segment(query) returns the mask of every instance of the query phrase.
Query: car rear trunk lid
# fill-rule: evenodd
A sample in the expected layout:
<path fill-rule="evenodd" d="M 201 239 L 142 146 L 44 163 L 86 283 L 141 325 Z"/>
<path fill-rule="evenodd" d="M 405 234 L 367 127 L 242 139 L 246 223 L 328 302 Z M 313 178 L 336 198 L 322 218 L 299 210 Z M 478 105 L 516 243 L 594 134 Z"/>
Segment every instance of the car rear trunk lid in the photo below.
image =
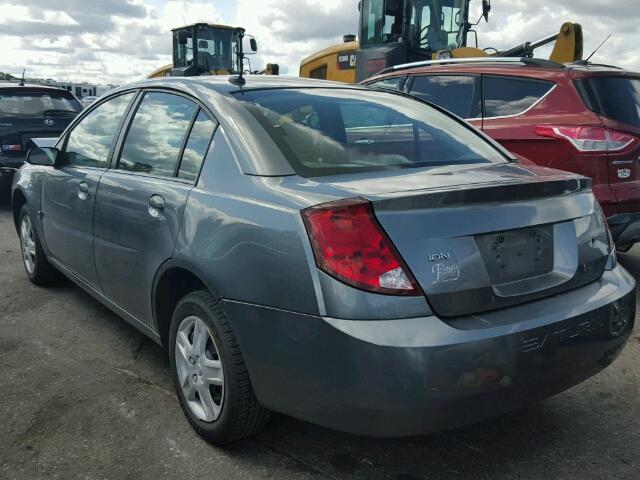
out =
<path fill-rule="evenodd" d="M 381 178 L 349 182 L 333 182 L 334 186 L 346 187 L 371 201 L 377 218 L 406 262 L 436 313 L 445 317 L 462 316 L 511 306 L 562 292 L 597 280 L 603 273 L 609 251 L 606 228 L 587 179 L 536 167 L 524 167 L 512 164 L 463 171 L 443 175 L 419 173 L 406 174 L 412 180 L 403 182 L 401 177 L 393 175 L 383 182 Z M 416 187 L 419 176 L 422 181 L 422 188 Z"/>

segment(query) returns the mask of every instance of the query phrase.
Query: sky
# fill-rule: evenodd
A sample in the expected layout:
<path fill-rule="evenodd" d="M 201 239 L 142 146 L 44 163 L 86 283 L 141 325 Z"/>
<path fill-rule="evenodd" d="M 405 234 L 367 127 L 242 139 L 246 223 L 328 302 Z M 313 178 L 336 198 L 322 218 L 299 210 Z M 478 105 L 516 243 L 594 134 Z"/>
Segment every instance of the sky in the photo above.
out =
<path fill-rule="evenodd" d="M 281 64 L 281 74 L 297 75 L 301 59 L 319 49 L 341 41 L 343 33 L 357 33 L 358 15 L 357 0 L 204 0 L 185 1 L 163 0 L 0 0 L 0 43 L 2 47 L 0 71 L 18 75 L 26 68 L 26 77 L 51 78 L 61 81 L 85 81 L 101 84 L 117 84 L 140 79 L 155 69 L 171 62 L 171 28 L 198 21 L 242 26 L 258 40 L 259 54 L 251 58 L 253 69 L 262 68 L 268 62 Z M 489 22 L 477 26 L 479 46 L 503 49 L 556 33 L 565 20 L 582 23 L 585 37 L 585 56 L 595 49 L 609 33 L 613 35 L 592 61 L 614 64 L 640 72 L 640 2 L 635 0 L 493 0 Z M 480 17 L 481 0 L 472 0 L 470 18 Z M 537 57 L 550 54 L 547 49 L 537 51 Z"/>

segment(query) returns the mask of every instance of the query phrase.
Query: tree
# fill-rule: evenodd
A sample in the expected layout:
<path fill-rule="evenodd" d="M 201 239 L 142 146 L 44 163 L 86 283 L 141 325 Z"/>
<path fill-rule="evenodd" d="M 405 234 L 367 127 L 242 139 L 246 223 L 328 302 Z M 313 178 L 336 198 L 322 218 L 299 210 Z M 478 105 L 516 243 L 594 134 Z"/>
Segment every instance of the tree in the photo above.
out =
<path fill-rule="evenodd" d="M 14 80 L 17 78 L 10 74 L 2 72 L 0 72 L 0 80 Z"/>

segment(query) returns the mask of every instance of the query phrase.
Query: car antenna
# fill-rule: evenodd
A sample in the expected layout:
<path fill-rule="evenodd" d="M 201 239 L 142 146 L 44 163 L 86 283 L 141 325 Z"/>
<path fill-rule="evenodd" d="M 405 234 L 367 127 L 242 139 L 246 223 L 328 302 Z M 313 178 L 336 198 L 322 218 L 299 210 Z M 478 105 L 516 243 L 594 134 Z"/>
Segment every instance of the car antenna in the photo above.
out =
<path fill-rule="evenodd" d="M 605 39 L 589 56 L 584 62 L 586 65 L 589 61 L 611 37 L 613 35 L 609 34 Z"/>
<path fill-rule="evenodd" d="M 23 69 L 21 80 L 19 84 L 19 86 L 25 87 L 25 69 Z"/>

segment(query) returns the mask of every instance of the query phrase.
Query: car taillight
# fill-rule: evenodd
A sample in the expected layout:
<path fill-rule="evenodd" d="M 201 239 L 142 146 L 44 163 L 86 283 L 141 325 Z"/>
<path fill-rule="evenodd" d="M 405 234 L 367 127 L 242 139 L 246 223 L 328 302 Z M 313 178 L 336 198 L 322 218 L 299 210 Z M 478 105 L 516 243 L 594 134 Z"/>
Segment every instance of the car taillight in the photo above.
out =
<path fill-rule="evenodd" d="M 540 136 L 554 138 L 563 139 L 569 142 L 580 152 L 592 153 L 601 152 L 613 152 L 623 150 L 636 141 L 636 137 L 632 135 L 614 130 L 599 127 L 579 126 L 575 127 L 563 126 L 553 126 L 544 125 L 535 127 L 535 133 Z"/>
<path fill-rule="evenodd" d="M 304 221 L 310 238 L 317 266 L 326 273 L 354 287 L 377 293 L 397 295 L 421 295 L 420 291 L 414 279 L 390 240 L 375 217 L 371 205 L 368 201 L 356 198 L 328 203 L 306 209 L 302 212 Z"/>

